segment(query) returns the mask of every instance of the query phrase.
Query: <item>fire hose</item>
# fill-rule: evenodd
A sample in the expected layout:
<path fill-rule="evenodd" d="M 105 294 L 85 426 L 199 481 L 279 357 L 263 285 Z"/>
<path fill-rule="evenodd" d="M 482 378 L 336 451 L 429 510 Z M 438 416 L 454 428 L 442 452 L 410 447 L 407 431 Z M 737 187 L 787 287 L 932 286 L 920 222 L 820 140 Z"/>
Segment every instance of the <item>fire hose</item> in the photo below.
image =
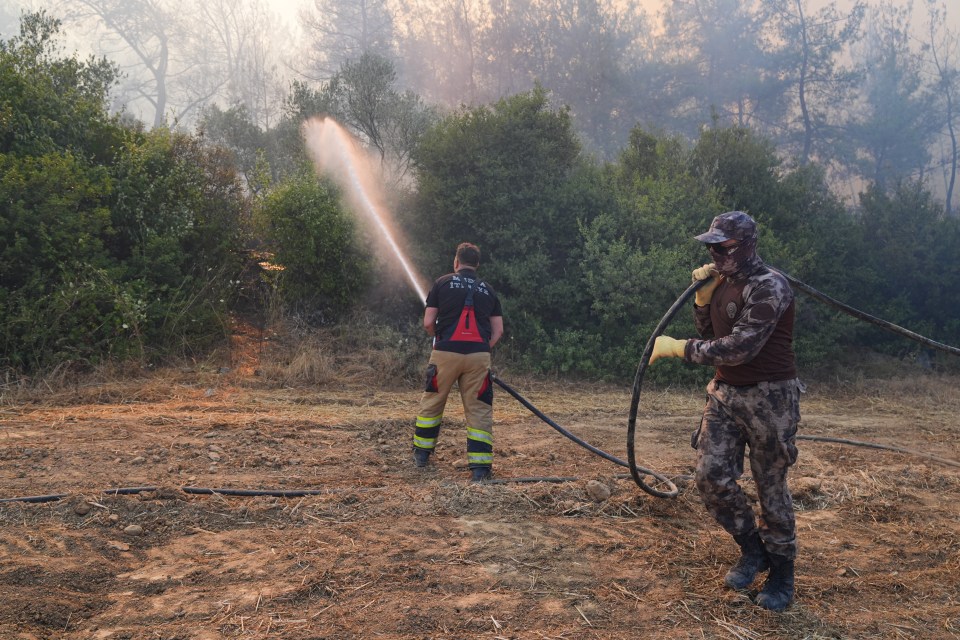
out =
<path fill-rule="evenodd" d="M 691 284 L 670 307 L 654 330 L 645 346 L 634 380 L 627 427 L 627 463 L 589 444 L 561 427 L 497 377 L 493 376 L 495 382 L 543 421 L 567 437 L 596 454 L 619 465 L 630 468 L 630 476 L 641 489 L 653 496 L 663 498 L 673 498 L 680 494 L 678 488 L 666 475 L 637 465 L 635 446 L 636 423 L 643 380 L 652 354 L 656 338 L 661 335 L 677 313 L 689 300 L 694 293 L 710 280 L 700 280 Z M 836 300 L 782 271 L 777 270 L 796 288 L 818 301 L 838 309 L 854 317 L 933 348 L 955 355 L 960 355 L 960 349 L 935 341 L 887 321 L 875 317 Z M 828 442 L 886 450 L 922 457 L 950 466 L 960 467 L 960 462 L 896 446 L 823 436 L 801 434 L 795 437 L 804 440 Z M 644 476 L 652 477 L 666 485 L 666 490 L 651 485 L 644 480 Z M 679 478 L 688 476 L 674 476 Z"/>
<path fill-rule="evenodd" d="M 701 280 L 691 284 L 677 299 L 660 320 L 645 346 L 634 380 L 627 427 L 627 461 L 622 460 L 590 444 L 559 425 L 496 375 L 491 375 L 492 380 L 540 419 L 569 439 L 602 458 L 629 469 L 631 478 L 643 490 L 654 497 L 671 498 L 679 496 L 679 489 L 670 477 L 663 473 L 637 465 L 635 447 L 636 423 L 643 380 L 652 354 L 655 341 L 699 287 L 703 286 L 709 280 Z M 778 270 L 793 286 L 816 300 L 840 310 L 856 318 L 938 350 L 960 356 L 960 349 L 935 341 L 897 325 L 873 316 L 836 300 L 782 271 Z M 194 487 L 180 487 L 187 494 L 218 494 L 232 496 L 252 496 L 297 497 L 333 493 L 339 489 L 322 489 L 260 490 Z M 827 442 L 892 451 L 921 457 L 950 466 L 960 467 L 960 462 L 901 447 L 832 437 L 800 434 L 795 437 L 803 440 Z M 0 499 L 0 503 L 13 502 L 45 503 L 62 499 L 71 494 L 50 494 Z M 566 477 L 532 477 L 526 478 L 494 479 L 490 483 L 565 482 L 577 479 Z M 159 490 L 159 487 L 125 487 L 103 490 L 103 495 L 126 495 Z M 644 476 L 653 477 L 667 488 L 662 489 L 647 483 Z M 689 478 L 678 474 L 672 479 Z"/>

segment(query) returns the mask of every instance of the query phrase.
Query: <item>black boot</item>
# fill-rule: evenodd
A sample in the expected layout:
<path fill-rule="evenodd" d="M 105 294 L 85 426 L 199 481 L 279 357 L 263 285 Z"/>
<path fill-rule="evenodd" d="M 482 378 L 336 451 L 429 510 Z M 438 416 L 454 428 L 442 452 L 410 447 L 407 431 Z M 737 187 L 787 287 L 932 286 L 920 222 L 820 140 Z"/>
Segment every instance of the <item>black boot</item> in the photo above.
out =
<path fill-rule="evenodd" d="M 476 483 L 483 483 L 491 479 L 492 475 L 492 470 L 490 466 L 478 466 L 476 467 L 471 467 L 471 482 Z"/>
<path fill-rule="evenodd" d="M 736 590 L 743 590 L 750 586 L 758 573 L 766 571 L 769 567 L 769 558 L 758 532 L 733 536 L 741 550 L 741 557 L 737 562 L 727 573 L 724 578 L 724 583 L 729 587 Z"/>
<path fill-rule="evenodd" d="M 782 556 L 770 555 L 770 573 L 761 591 L 756 598 L 756 604 L 771 611 L 780 612 L 787 608 L 793 600 L 794 594 L 794 560 Z"/>
<path fill-rule="evenodd" d="M 429 458 L 433 450 L 414 446 L 413 453 L 414 462 L 416 467 L 425 467 L 428 463 Z"/>

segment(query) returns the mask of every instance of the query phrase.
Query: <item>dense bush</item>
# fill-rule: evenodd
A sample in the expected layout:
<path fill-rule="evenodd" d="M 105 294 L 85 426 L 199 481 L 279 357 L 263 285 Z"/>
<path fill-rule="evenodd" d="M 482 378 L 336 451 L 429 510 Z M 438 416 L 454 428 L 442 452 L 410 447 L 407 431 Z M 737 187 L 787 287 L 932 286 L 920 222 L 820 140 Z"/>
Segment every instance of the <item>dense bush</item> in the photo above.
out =
<path fill-rule="evenodd" d="M 772 264 L 839 300 L 942 342 L 959 344 L 960 219 L 949 216 L 920 181 L 869 185 L 854 208 L 831 194 L 822 169 L 814 165 L 793 166 L 778 156 L 769 141 L 742 127 L 704 129 L 694 141 L 636 128 L 616 162 L 602 165 L 582 152 L 568 109 L 551 106 L 547 93 L 538 88 L 491 104 L 462 108 L 433 123 L 433 112 L 411 98 L 367 128 L 354 125 L 371 145 L 404 114 L 421 114 L 413 131 L 379 150 L 384 161 L 414 157 L 415 180 L 398 179 L 396 190 L 410 193 L 399 212 L 417 264 L 430 279 L 449 270 L 457 243 L 472 240 L 483 250 L 481 273 L 502 294 L 507 332 L 502 351 L 535 370 L 619 379 L 632 375 L 647 339 L 664 312 L 689 283 L 690 271 L 710 258 L 694 237 L 720 212 L 742 208 L 761 224 L 760 255 Z M 209 110 L 198 135 L 125 126 L 106 112 L 106 98 L 118 71 L 103 60 L 81 61 L 56 55 L 58 23 L 41 13 L 25 17 L 20 36 L 0 44 L 0 366 L 30 371 L 66 362 L 197 352 L 222 338 L 231 301 L 240 284 L 241 249 L 251 247 L 251 235 L 282 269 L 271 273 L 284 307 L 318 323 L 340 318 L 356 304 L 373 302 L 367 315 L 401 332 L 418 324 L 419 303 L 389 277 L 375 278 L 375 270 L 391 271 L 391 255 L 374 264 L 378 255 L 342 205 L 338 191 L 310 174 L 299 133 L 301 119 L 335 105 L 333 89 L 374 89 L 392 77 L 388 68 L 374 78 L 344 72 L 335 86 L 317 91 L 295 84 L 281 124 L 261 132 L 241 109 Z M 799 294 L 796 345 L 802 371 L 829 370 L 843 356 L 867 350 L 929 362 L 931 350 L 866 325 Z M 651 377 L 673 381 L 702 379 L 710 370 L 670 361 L 654 368 Z M 694 336 L 690 313 L 683 311 L 667 332 L 677 337 Z"/>
<path fill-rule="evenodd" d="M 224 336 L 224 316 L 235 281 L 246 225 L 246 199 L 235 171 L 218 150 L 203 147 L 196 139 L 160 128 L 147 133 L 123 127 L 106 113 L 106 98 L 115 71 L 103 62 L 57 58 L 55 48 L 59 24 L 39 13 L 25 17 L 20 36 L 0 45 L 0 365 L 27 372 L 66 362 L 92 363 L 107 357 L 145 357 L 195 351 Z"/>
<path fill-rule="evenodd" d="M 579 158 L 580 149 L 567 110 L 551 110 L 546 94 L 540 90 L 449 115 L 425 135 L 414 156 L 419 188 L 412 227 L 419 249 L 417 256 L 423 271 L 433 278 L 449 270 L 456 244 L 467 240 L 479 245 L 483 254 L 481 272 L 501 295 L 512 329 L 510 336 L 515 352 L 525 353 L 536 362 L 558 334 L 588 314 L 585 294 L 578 282 L 579 223 L 593 217 L 608 196 L 599 189 L 597 170 Z"/>
<path fill-rule="evenodd" d="M 257 229 L 266 249 L 272 253 L 275 264 L 284 267 L 277 279 L 277 287 L 285 306 L 289 309 L 317 316 L 321 321 L 336 317 L 351 307 L 369 283 L 371 274 L 371 253 L 362 243 L 353 218 L 343 207 L 334 188 L 307 174 L 289 180 L 276 188 L 259 204 L 256 213 Z"/>
<path fill-rule="evenodd" d="M 113 228 L 108 244 L 113 258 L 120 264 L 120 281 L 135 284 L 145 296 L 139 300 L 144 308 L 144 332 L 148 344 L 165 351 L 179 346 L 189 350 L 202 349 L 224 335 L 224 317 L 239 274 L 241 252 L 249 233 L 247 200 L 241 184 L 228 158 L 219 149 L 206 147 L 192 136 L 159 128 L 145 134 L 132 133 L 117 152 L 117 159 L 111 168 L 114 188 L 108 200 Z"/>
<path fill-rule="evenodd" d="M 109 280 L 110 258 L 103 241 L 111 230 L 108 210 L 100 204 L 110 185 L 106 172 L 91 169 L 70 153 L 22 157 L 0 154 L 0 312 L 2 319 L 2 357 L 6 364 L 24 368 L 66 359 L 85 358 L 110 349 L 110 344 L 123 324 L 107 292 L 98 292 L 97 280 Z"/>
<path fill-rule="evenodd" d="M 33 156 L 67 151 L 92 160 L 108 159 L 116 128 L 106 115 L 105 102 L 108 91 L 118 77 L 118 69 L 104 59 L 81 61 L 74 58 L 58 57 L 57 52 L 60 23 L 42 12 L 23 15 L 20 35 L 0 44 L 0 153 L 22 156 Z"/>

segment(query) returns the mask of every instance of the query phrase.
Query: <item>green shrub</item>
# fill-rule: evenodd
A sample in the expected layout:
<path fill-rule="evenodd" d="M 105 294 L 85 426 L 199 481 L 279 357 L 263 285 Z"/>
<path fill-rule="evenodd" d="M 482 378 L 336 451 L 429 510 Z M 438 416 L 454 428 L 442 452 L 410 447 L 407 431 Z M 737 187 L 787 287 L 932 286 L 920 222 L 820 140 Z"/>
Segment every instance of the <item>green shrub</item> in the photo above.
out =
<path fill-rule="evenodd" d="M 109 64 L 58 58 L 54 47 L 59 24 L 38 13 L 25 17 L 21 37 L 0 44 L 0 356 L 0 366 L 26 371 L 55 366 L 66 361 L 93 363 L 106 358 L 150 357 L 199 351 L 224 338 L 225 315 L 238 278 L 240 250 L 247 236 L 247 198 L 231 162 L 220 150 L 204 147 L 197 138 L 159 128 L 148 133 L 122 127 L 106 113 L 106 94 L 114 76 Z"/>
<path fill-rule="evenodd" d="M 336 190 L 311 175 L 303 175 L 280 184 L 263 199 L 255 213 L 257 229 L 268 250 L 274 254 L 274 262 L 284 268 L 278 279 L 278 292 L 288 308 L 319 317 L 321 321 L 338 317 L 353 306 L 357 298 L 370 282 L 372 270 L 371 254 L 357 232 L 355 221 L 341 204 Z"/>

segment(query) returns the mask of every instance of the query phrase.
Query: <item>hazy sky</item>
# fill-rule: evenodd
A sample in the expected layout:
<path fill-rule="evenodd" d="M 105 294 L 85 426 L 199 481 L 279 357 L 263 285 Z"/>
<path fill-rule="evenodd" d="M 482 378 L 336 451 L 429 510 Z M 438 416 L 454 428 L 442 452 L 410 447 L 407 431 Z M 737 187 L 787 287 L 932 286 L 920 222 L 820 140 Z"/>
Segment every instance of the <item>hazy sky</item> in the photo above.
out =
<path fill-rule="evenodd" d="M 295 31 L 299 29 L 299 12 L 301 8 L 313 6 L 314 0 L 267 0 L 268 6 L 286 21 L 291 29 Z M 50 6 L 50 0 L 0 0 L 0 4 L 6 5 L 3 11 L 8 11 L 14 16 L 18 14 L 20 9 L 36 9 L 42 6 Z M 913 0 L 914 14 L 914 27 L 921 27 L 925 23 L 926 13 L 926 2 L 922 0 Z M 811 10 L 816 10 L 827 4 L 834 4 L 840 9 L 847 9 L 855 0 L 809 0 Z M 956 0 L 947 0 L 949 22 L 956 28 L 960 28 L 960 10 L 956 5 Z M 635 0 L 651 14 L 658 12 L 670 0 Z M 878 0 L 866 0 L 869 5 L 875 5 Z M 895 0 L 897 4 L 905 4 L 907 0 Z M 624 3 L 631 0 L 619 0 Z"/>
<path fill-rule="evenodd" d="M 313 0 L 269 0 L 268 5 L 275 11 L 285 19 L 289 21 L 291 25 L 296 25 L 298 21 L 298 16 L 300 8 L 313 6 Z M 667 0 L 637 0 L 640 6 L 644 7 L 649 12 L 654 13 L 664 5 Z M 625 2 L 629 2 L 629 0 L 621 0 Z M 821 0 L 825 2 L 833 0 Z"/>
<path fill-rule="evenodd" d="M 298 27 L 298 20 L 299 8 L 307 6 L 313 6 L 313 0 L 269 0 L 268 5 L 294 27 Z M 835 5 L 838 9 L 845 10 L 853 4 L 854 0 L 809 0 L 809 7 L 815 11 L 827 5 Z M 913 0 L 912 4 L 914 9 L 914 26 L 919 27 L 925 22 L 927 13 L 925 0 Z M 650 14 L 657 14 L 670 0 L 634 0 Z M 956 27 L 960 24 L 960 10 L 956 5 L 957 0 L 946 0 L 949 22 Z M 906 4 L 908 0 L 895 0 L 895 4 Z M 866 0 L 868 5 L 875 5 L 878 0 Z M 619 0 L 625 4 L 631 0 Z"/>
<path fill-rule="evenodd" d="M 269 6 L 283 18 L 288 22 L 290 26 L 296 26 L 298 23 L 298 15 L 301 7 L 312 5 L 312 0 L 270 0 Z"/>

